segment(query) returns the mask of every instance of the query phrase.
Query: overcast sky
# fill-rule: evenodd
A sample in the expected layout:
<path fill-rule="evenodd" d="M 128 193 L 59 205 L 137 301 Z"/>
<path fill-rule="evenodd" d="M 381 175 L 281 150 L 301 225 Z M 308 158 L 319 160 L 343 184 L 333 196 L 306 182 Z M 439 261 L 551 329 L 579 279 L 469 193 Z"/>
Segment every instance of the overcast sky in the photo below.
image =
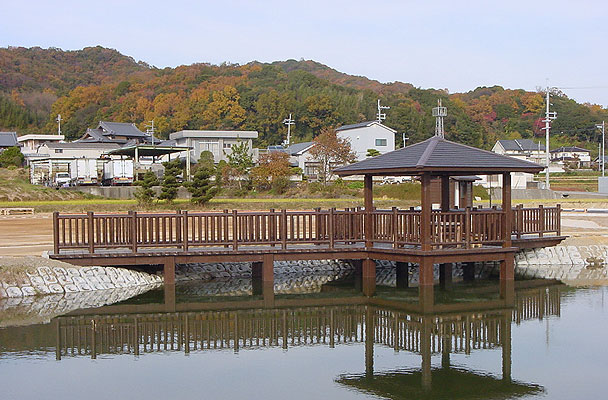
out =
<path fill-rule="evenodd" d="M 548 85 L 562 87 L 565 93 L 579 101 L 608 105 L 607 48 L 608 2 L 584 0 L 432 1 L 331 1 L 253 1 L 115 0 L 96 1 L 0 0 L 0 9 L 3 16 L 0 26 L 0 46 L 33 46 L 75 49 L 97 45 L 114 48 L 125 54 L 159 67 L 205 62 L 217 64 L 225 61 L 242 64 L 255 60 L 266 62 L 289 59 L 312 59 L 349 74 L 361 75 L 384 82 L 401 81 L 423 88 L 447 88 L 451 93 L 471 90 L 479 86 L 499 85 L 529 90 Z"/>

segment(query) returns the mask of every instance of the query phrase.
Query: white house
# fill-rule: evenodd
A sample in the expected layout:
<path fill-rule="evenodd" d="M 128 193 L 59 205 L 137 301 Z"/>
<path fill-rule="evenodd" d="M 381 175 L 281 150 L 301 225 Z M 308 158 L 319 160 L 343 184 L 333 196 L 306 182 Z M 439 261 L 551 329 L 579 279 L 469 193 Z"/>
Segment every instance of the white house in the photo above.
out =
<path fill-rule="evenodd" d="M 545 146 L 539 142 L 535 143 L 532 139 L 515 139 L 513 140 L 498 140 L 492 149 L 494 153 L 510 156 L 516 156 L 521 159 L 537 163 L 541 165 L 546 165 L 546 155 Z"/>
<path fill-rule="evenodd" d="M 205 151 L 209 151 L 213 154 L 215 163 L 217 163 L 222 160 L 227 160 L 226 154 L 230 154 L 232 146 L 240 142 L 246 142 L 255 161 L 258 157 L 257 149 L 253 149 L 253 140 L 258 138 L 258 131 L 222 131 L 200 130 L 183 130 L 169 134 L 170 140 L 174 141 L 176 146 L 186 146 L 192 148 L 191 153 L 191 160 L 198 162 L 201 152 Z M 179 155 L 185 158 L 186 153 Z"/>
<path fill-rule="evenodd" d="M 551 159 L 552 162 L 565 162 L 576 163 L 579 168 L 582 167 L 589 168 L 591 165 L 591 158 L 590 151 L 586 149 L 574 146 L 569 147 L 560 147 L 551 151 L 550 149 Z"/>
<path fill-rule="evenodd" d="M 383 154 L 395 150 L 395 135 L 397 131 L 382 124 L 377 121 L 370 121 L 354 124 L 341 126 L 336 129 L 337 135 L 342 138 L 348 139 L 354 152 L 356 153 L 357 161 L 365 159 L 369 149 L 374 149 Z"/>
<path fill-rule="evenodd" d="M 314 161 L 311 156 L 309 151 L 314 145 L 314 141 L 299 143 L 288 146 L 284 151 L 289 155 L 290 166 L 299 167 L 302 171 L 303 175 L 312 178 L 316 177 L 318 173 L 317 166 L 318 168 L 318 162 Z"/>

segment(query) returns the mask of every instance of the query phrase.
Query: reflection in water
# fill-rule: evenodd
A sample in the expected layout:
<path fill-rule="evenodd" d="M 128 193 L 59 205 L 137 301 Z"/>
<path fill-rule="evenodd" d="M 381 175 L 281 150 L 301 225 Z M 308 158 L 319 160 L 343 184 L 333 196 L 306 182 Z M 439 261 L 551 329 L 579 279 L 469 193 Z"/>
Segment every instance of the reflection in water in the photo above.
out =
<path fill-rule="evenodd" d="M 335 378 L 339 384 L 382 397 L 396 399 L 426 396 L 436 398 L 507 397 L 543 392 L 541 386 L 511 381 L 511 324 L 560 313 L 560 287 L 519 290 L 507 301 L 483 301 L 454 304 L 414 304 L 393 299 L 397 289 L 388 296 L 369 297 L 357 295 L 339 297 L 273 298 L 271 302 L 265 300 L 217 301 L 202 303 L 175 303 L 175 294 L 168 296 L 174 302 L 169 306 L 176 312 L 165 312 L 167 304 L 117 305 L 76 313 L 53 320 L 56 359 L 77 356 L 122 355 L 127 354 L 140 355 L 157 352 L 203 352 L 213 350 L 230 350 L 237 353 L 242 349 L 277 347 L 287 350 L 292 347 L 325 346 L 332 348 L 343 344 L 362 343 L 365 353 L 365 374 L 344 374 Z M 490 374 L 451 365 L 449 356 L 460 353 L 466 354 L 487 349 L 502 349 L 502 376 L 498 378 Z M 420 368 L 374 372 L 374 349 L 375 345 L 412 353 L 420 356 Z M 441 355 L 441 368 L 431 368 L 431 355 Z M 424 302 L 426 297 L 421 293 L 420 299 Z"/>

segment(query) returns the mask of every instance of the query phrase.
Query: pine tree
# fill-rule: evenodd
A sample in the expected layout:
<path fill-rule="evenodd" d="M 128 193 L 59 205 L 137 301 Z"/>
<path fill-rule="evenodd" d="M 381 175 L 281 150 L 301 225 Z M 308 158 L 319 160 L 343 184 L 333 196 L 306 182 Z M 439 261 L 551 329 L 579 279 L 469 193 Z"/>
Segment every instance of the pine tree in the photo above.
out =
<path fill-rule="evenodd" d="M 147 171 L 144 175 L 143 180 L 135 182 L 138 187 L 136 190 L 134 195 L 138 201 L 138 204 L 143 205 L 150 205 L 155 197 L 156 195 L 153 187 L 158 185 L 159 183 L 158 179 L 155 173 L 151 171 Z"/>
<path fill-rule="evenodd" d="M 182 174 L 181 161 L 178 159 L 176 159 L 171 161 L 162 163 L 165 168 L 164 176 L 161 185 L 161 192 L 158 199 L 165 200 L 171 203 L 177 198 L 178 189 L 181 185 L 178 180 L 178 175 Z"/>
<path fill-rule="evenodd" d="M 191 202 L 200 205 L 205 204 L 218 193 L 219 189 L 217 186 L 211 183 L 210 179 L 212 172 L 209 168 L 201 166 L 197 169 L 192 177 L 192 181 L 185 184 L 188 190 L 192 194 Z"/>

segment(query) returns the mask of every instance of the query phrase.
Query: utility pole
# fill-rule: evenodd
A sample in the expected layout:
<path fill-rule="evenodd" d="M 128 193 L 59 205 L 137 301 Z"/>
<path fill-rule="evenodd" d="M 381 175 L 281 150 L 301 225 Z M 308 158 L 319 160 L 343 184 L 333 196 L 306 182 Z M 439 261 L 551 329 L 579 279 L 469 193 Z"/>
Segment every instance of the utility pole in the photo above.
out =
<path fill-rule="evenodd" d="M 596 125 L 597 128 L 602 130 L 602 139 L 600 147 L 601 151 L 601 155 L 600 160 L 601 158 L 602 172 L 602 177 L 606 176 L 605 175 L 605 125 L 605 121 L 602 121 L 602 124 L 600 124 Z"/>
<path fill-rule="evenodd" d="M 390 107 L 388 106 L 381 106 L 380 101 L 380 99 L 378 99 L 377 104 L 377 111 L 378 109 L 377 116 L 377 120 L 380 124 L 381 123 L 386 119 L 386 113 L 384 113 L 381 111 L 390 109 Z"/>
<path fill-rule="evenodd" d="M 150 134 L 152 145 L 156 144 L 154 142 L 154 135 L 155 131 L 154 124 L 154 120 L 150 120 L 152 121 L 149 121 L 149 125 L 146 125 L 146 132 L 149 136 Z"/>
<path fill-rule="evenodd" d="M 289 118 L 283 120 L 283 124 L 287 125 L 288 126 L 288 130 L 286 142 L 286 146 L 288 146 L 290 145 L 291 135 L 291 126 L 294 125 L 295 125 L 295 120 L 292 119 L 292 115 L 290 112 L 289 117 Z"/>
<path fill-rule="evenodd" d="M 543 129 L 545 130 L 546 138 L 546 189 L 550 189 L 549 169 L 550 159 L 549 147 L 550 129 L 550 125 L 551 121 L 557 118 L 557 112 L 550 112 L 550 91 L 551 87 L 547 86 L 546 91 L 546 112 L 545 119 L 542 121 L 545 122 L 545 126 Z"/>
<path fill-rule="evenodd" d="M 58 126 L 58 135 L 61 135 L 61 123 L 62 119 L 60 114 L 58 114 L 57 117 L 56 122 L 57 120 Z"/>
<path fill-rule="evenodd" d="M 435 118 L 436 116 L 435 136 L 440 136 L 438 137 L 444 138 L 445 133 L 444 130 L 444 123 L 443 118 L 447 116 L 447 107 L 442 107 L 442 103 L 440 98 L 438 101 L 438 107 L 434 107 L 432 110 L 432 114 Z"/>

